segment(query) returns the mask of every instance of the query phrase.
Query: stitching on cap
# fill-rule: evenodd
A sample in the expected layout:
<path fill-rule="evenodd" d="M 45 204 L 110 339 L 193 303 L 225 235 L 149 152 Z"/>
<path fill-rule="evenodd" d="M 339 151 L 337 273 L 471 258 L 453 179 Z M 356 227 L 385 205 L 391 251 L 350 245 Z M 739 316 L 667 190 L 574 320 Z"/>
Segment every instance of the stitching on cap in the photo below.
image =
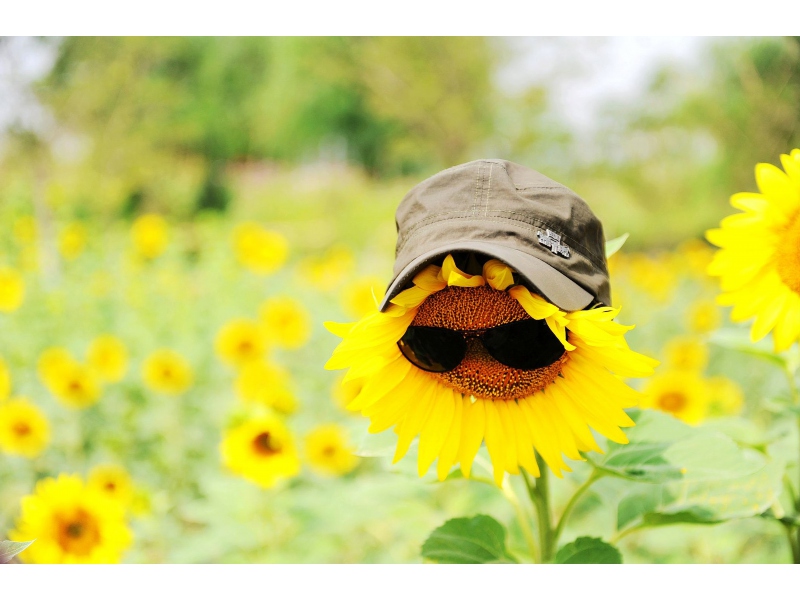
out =
<path fill-rule="evenodd" d="M 517 226 L 530 231 L 535 232 L 535 228 L 550 227 L 546 222 L 534 219 L 538 225 L 534 225 L 523 220 L 504 217 L 491 217 L 487 216 L 482 220 L 499 221 L 514 221 L 523 224 Z M 569 240 L 573 247 L 579 249 L 578 253 L 591 262 L 596 267 L 601 268 L 603 261 L 599 261 L 595 254 L 589 251 L 583 246 L 570 238 Z M 402 246 L 397 249 L 397 254 L 399 254 L 407 244 L 410 239 L 422 229 L 436 223 L 428 223 L 428 224 L 416 227 L 413 232 L 408 235 Z M 452 217 L 458 219 L 467 219 L 479 220 L 467 215 L 460 216 Z"/>
<path fill-rule="evenodd" d="M 479 192 L 479 183 L 482 169 L 483 165 L 481 163 L 476 171 L 475 189 L 472 207 L 471 208 L 471 215 L 473 216 L 475 215 L 476 205 L 478 200 Z"/>
<path fill-rule="evenodd" d="M 488 216 L 489 204 L 491 189 L 493 169 L 494 163 L 490 163 L 488 185 L 487 190 L 485 195 L 484 212 L 484 216 Z"/>

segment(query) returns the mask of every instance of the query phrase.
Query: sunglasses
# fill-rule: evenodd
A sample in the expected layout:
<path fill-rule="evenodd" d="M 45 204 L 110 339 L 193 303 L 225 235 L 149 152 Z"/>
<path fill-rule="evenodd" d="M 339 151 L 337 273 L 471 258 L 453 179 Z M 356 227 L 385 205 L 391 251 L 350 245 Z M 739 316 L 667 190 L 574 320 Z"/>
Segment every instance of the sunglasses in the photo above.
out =
<path fill-rule="evenodd" d="M 549 328 L 544 320 L 527 319 L 481 330 L 456 330 L 445 328 L 422 326 L 409 326 L 402 338 L 398 342 L 398 346 L 403 355 L 413 364 L 423 370 L 431 372 L 446 372 L 455 369 L 465 358 L 468 347 L 468 339 L 478 339 L 490 355 L 499 362 L 515 369 L 532 370 L 553 364 L 564 352 L 564 346 Z"/>

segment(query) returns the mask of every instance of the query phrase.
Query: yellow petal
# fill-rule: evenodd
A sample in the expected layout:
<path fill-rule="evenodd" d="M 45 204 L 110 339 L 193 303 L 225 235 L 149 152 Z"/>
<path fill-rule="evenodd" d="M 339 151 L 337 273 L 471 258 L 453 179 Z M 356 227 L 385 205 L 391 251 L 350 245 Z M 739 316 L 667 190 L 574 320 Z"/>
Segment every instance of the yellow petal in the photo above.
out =
<path fill-rule="evenodd" d="M 437 477 L 441 481 L 446 478 L 457 458 L 460 443 L 463 424 L 463 400 L 460 393 L 452 391 L 452 396 L 454 407 L 454 413 L 451 424 L 450 429 L 439 456 L 437 464 Z"/>
<path fill-rule="evenodd" d="M 486 424 L 486 415 L 484 405 L 486 401 L 482 400 L 478 400 L 473 403 L 467 398 L 463 396 L 462 401 L 462 417 L 463 421 L 462 434 L 458 454 L 458 458 L 462 472 L 465 477 L 469 478 L 471 470 L 472 463 L 484 437 Z"/>
<path fill-rule="evenodd" d="M 427 472 L 434 460 L 441 451 L 451 427 L 455 412 L 454 399 L 450 389 L 441 386 L 434 396 L 433 407 L 431 413 L 422 429 L 420 436 L 418 460 L 418 471 L 420 478 Z"/>

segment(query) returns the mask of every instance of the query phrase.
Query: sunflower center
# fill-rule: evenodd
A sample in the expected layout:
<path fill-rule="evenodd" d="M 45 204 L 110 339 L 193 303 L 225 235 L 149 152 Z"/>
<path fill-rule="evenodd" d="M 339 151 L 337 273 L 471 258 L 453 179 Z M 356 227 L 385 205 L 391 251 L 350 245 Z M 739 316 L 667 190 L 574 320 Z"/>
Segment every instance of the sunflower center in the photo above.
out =
<path fill-rule="evenodd" d="M 784 233 L 779 245 L 779 249 L 776 253 L 776 266 L 777 272 L 784 284 L 796 293 L 800 294 L 800 211 L 795 216 L 791 224 Z"/>
<path fill-rule="evenodd" d="M 23 437 L 27 436 L 32 432 L 31 428 L 29 424 L 25 422 L 16 422 L 13 426 L 13 432 L 19 437 Z"/>
<path fill-rule="evenodd" d="M 172 370 L 168 367 L 164 367 L 162 370 L 162 377 L 166 380 L 168 380 L 172 378 Z"/>
<path fill-rule="evenodd" d="M 105 489 L 112 492 L 116 490 L 116 485 L 114 482 L 110 481 L 105 484 Z"/>
<path fill-rule="evenodd" d="M 252 352 L 253 346 L 252 342 L 248 340 L 244 340 L 239 343 L 239 352 L 242 354 L 248 354 Z"/>
<path fill-rule="evenodd" d="M 72 392 L 78 393 L 82 391 L 83 390 L 83 386 L 81 382 L 77 380 L 71 380 L 68 385 L 69 390 Z"/>
<path fill-rule="evenodd" d="M 465 395 L 498 400 L 511 400 L 532 395 L 553 383 L 560 373 L 567 358 L 566 351 L 551 364 L 536 369 L 524 370 L 504 365 L 492 357 L 478 338 L 468 337 L 465 357 L 455 369 L 441 373 L 427 373 L 446 385 Z M 417 326 L 441 327 L 463 331 L 486 329 L 518 321 L 532 319 L 519 303 L 506 292 L 486 286 L 471 288 L 450 286 L 429 296 L 420 306 L 412 324 Z"/>
<path fill-rule="evenodd" d="M 687 405 L 687 399 L 685 395 L 681 393 L 672 391 L 674 392 L 668 392 L 660 396 L 658 400 L 658 404 L 661 409 L 667 412 L 676 413 L 682 410 Z"/>
<path fill-rule="evenodd" d="M 281 450 L 281 444 L 268 432 L 262 432 L 253 439 L 253 447 L 256 453 L 263 456 L 271 456 L 277 453 Z"/>
<path fill-rule="evenodd" d="M 63 551 L 70 554 L 84 556 L 90 553 L 100 541 L 100 533 L 97 521 L 93 516 L 83 509 L 79 509 L 67 517 L 60 518 L 57 527 L 57 541 Z"/>

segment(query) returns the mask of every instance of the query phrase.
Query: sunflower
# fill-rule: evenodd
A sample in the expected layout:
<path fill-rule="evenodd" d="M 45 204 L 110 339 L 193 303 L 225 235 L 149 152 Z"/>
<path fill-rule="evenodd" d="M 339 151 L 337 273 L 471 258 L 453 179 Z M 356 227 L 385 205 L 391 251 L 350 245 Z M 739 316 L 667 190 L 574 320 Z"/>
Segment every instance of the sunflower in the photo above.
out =
<path fill-rule="evenodd" d="M 260 275 L 267 275 L 281 268 L 286 260 L 288 252 L 288 242 L 284 236 L 276 232 L 267 230 L 259 224 L 254 222 L 247 222 L 239 224 L 235 229 L 233 236 L 233 245 L 235 254 L 238 261 L 249 270 Z"/>
<path fill-rule="evenodd" d="M 41 368 L 45 373 L 44 381 L 51 392 L 61 403 L 70 408 L 81 409 L 86 408 L 96 403 L 100 398 L 102 392 L 101 383 L 91 368 L 76 361 L 70 357 L 62 362 L 55 361 L 47 368 Z"/>
<path fill-rule="evenodd" d="M 708 268 L 708 274 L 721 277 L 720 283 L 723 293 L 716 299 L 722 306 L 733 306 L 730 319 L 737 323 L 755 317 L 751 330 L 751 341 L 758 341 L 772 331 L 775 351 L 780 352 L 789 348 L 800 337 L 800 150 L 794 149 L 790 155 L 780 155 L 785 172 L 773 165 L 761 163 L 756 165 L 755 177 L 760 193 L 737 193 L 730 198 L 731 206 L 744 212 L 729 216 L 722 220 L 720 228 L 707 231 L 706 238 L 719 248 Z"/>
<path fill-rule="evenodd" d="M 295 349 L 304 345 L 309 339 L 311 332 L 311 322 L 308 312 L 299 302 L 289 297 L 276 297 L 266 300 L 260 307 L 259 314 L 267 339 L 284 348 Z"/>
<path fill-rule="evenodd" d="M 0 403 L 8 398 L 11 391 L 11 377 L 10 372 L 4 360 L 0 356 Z"/>
<path fill-rule="evenodd" d="M 717 376 L 713 377 L 709 377 L 706 381 L 709 397 L 709 414 L 722 416 L 740 414 L 744 405 L 744 395 L 739 385 L 735 382 L 723 376 Z"/>
<path fill-rule="evenodd" d="M 78 222 L 73 222 L 65 226 L 58 236 L 58 249 L 63 258 L 67 260 L 73 260 L 79 256 L 85 248 L 88 236 L 85 226 Z"/>
<path fill-rule="evenodd" d="M 13 312 L 19 308 L 23 301 L 25 294 L 25 284 L 23 279 L 19 272 L 12 268 L 0 266 L 0 312 Z"/>
<path fill-rule="evenodd" d="M 0 404 L 0 450 L 8 454 L 17 455 L 33 458 L 39 455 L 49 443 L 50 435 L 50 429 L 49 424 L 43 412 L 25 398 L 20 397 Z"/>
<path fill-rule="evenodd" d="M 215 343 L 216 352 L 223 362 L 236 366 L 240 366 L 246 363 L 262 357 L 266 351 L 266 342 L 258 322 L 246 319 L 235 319 L 224 325 L 218 332 Z"/>
<path fill-rule="evenodd" d="M 139 257 L 150 260 L 160 256 L 166 249 L 169 239 L 169 228 L 164 218 L 156 214 L 147 214 L 139 217 L 135 220 L 131 228 L 131 236 L 135 252 Z"/>
<path fill-rule="evenodd" d="M 193 380 L 193 373 L 190 365 L 178 352 L 168 349 L 159 349 L 150 354 L 144 361 L 142 372 L 145 384 L 155 391 L 173 395 L 181 394 L 191 387 Z"/>
<path fill-rule="evenodd" d="M 300 462 L 292 435 L 282 421 L 272 416 L 262 416 L 248 419 L 226 433 L 220 447 L 224 464 L 233 472 L 265 488 L 274 487 L 279 481 L 297 475 L 300 470 Z"/>
<path fill-rule="evenodd" d="M 327 424 L 318 426 L 306 435 L 305 442 L 305 452 L 308 462 L 312 469 L 323 475 L 343 475 L 352 471 L 358 464 L 358 457 L 354 454 L 344 429 L 336 424 Z"/>
<path fill-rule="evenodd" d="M 325 367 L 329 369 L 350 368 L 345 381 L 363 381 L 363 389 L 347 407 L 371 418 L 370 432 L 376 433 L 393 427 L 399 437 L 394 462 L 404 457 L 413 439 L 419 434 L 418 472 L 423 476 L 438 456 L 437 475 L 443 480 L 457 461 L 466 477 L 482 441 L 486 443 L 498 485 L 506 472 L 517 474 L 520 466 L 538 477 L 534 449 L 557 476 L 570 469 L 561 456 L 582 461 L 580 451 L 600 450 L 589 428 L 621 444 L 628 441 L 620 427 L 634 425 L 623 409 L 637 404 L 640 395 L 617 378 L 650 375 L 657 361 L 629 350 L 623 334 L 631 328 L 612 322 L 620 310 L 604 307 L 566 313 L 521 285 L 514 285 L 513 270 L 495 259 L 484 263 L 482 275 L 470 275 L 458 269 L 449 254 L 441 267 L 430 265 L 416 275 L 413 286 L 394 297 L 385 313 L 375 311 L 355 324 L 325 324 L 331 332 L 343 338 Z M 398 343 L 411 325 L 480 333 L 501 325 L 530 320 L 553 356 L 546 365 L 530 369 L 512 368 L 493 358 L 470 336 L 463 360 L 447 372 L 430 372 L 417 367 L 402 353 Z"/>
<path fill-rule="evenodd" d="M 126 470 L 120 466 L 116 465 L 98 465 L 90 471 L 87 482 L 87 487 L 97 491 L 126 508 L 130 506 L 133 498 L 133 485 L 130 477 Z"/>
<path fill-rule="evenodd" d="M 721 322 L 720 307 L 712 300 L 700 299 L 691 304 L 688 310 L 687 317 L 689 329 L 696 333 L 702 334 L 711 332 L 718 328 Z"/>
<path fill-rule="evenodd" d="M 290 414 L 296 411 L 298 403 L 290 388 L 290 378 L 288 373 L 279 366 L 264 360 L 248 362 L 240 370 L 235 381 L 234 386 L 238 396 L 242 401 L 270 408 L 284 414 Z"/>
<path fill-rule="evenodd" d="M 128 352 L 122 341 L 111 335 L 102 335 L 92 340 L 87 353 L 87 361 L 98 377 L 107 382 L 119 382 L 124 376 L 128 367 Z"/>
<path fill-rule="evenodd" d="M 22 512 L 17 524 L 17 529 L 11 532 L 10 539 L 18 541 L 37 540 L 21 555 L 24 561 L 34 563 L 118 563 L 132 540 L 132 534 L 125 521 L 122 506 L 109 500 L 97 491 L 86 487 L 78 476 L 62 474 L 57 479 L 47 478 L 37 482 L 34 494 L 22 498 Z"/>
<path fill-rule="evenodd" d="M 681 370 L 674 370 L 661 373 L 651 378 L 643 390 L 644 396 L 641 403 L 642 408 L 653 408 L 671 414 L 675 417 L 691 425 L 695 425 L 701 422 L 707 415 L 709 411 L 709 391 L 706 381 L 696 372 Z"/>
<path fill-rule="evenodd" d="M 708 364 L 708 346 L 696 337 L 690 336 L 682 336 L 674 338 L 667 343 L 665 349 L 667 360 L 667 364 L 672 368 L 679 370 L 702 372 Z"/>

